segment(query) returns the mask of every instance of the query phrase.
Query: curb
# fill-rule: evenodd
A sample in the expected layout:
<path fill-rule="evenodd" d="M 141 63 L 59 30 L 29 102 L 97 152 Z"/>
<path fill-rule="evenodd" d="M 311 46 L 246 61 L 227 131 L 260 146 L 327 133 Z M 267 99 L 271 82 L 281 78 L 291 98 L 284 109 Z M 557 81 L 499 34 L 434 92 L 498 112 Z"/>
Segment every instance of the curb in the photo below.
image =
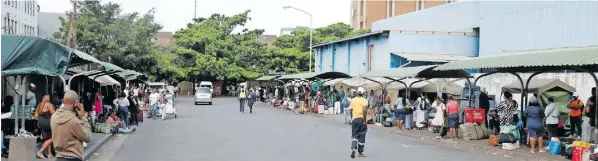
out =
<path fill-rule="evenodd" d="M 469 143 L 465 141 L 455 141 L 443 139 L 437 140 L 432 136 L 416 134 L 395 130 L 388 131 L 389 129 L 385 127 L 382 127 L 374 125 L 367 127 L 379 130 L 385 130 L 393 134 L 410 137 L 411 138 L 426 140 L 430 140 L 435 141 L 444 145 L 445 146 L 451 146 L 456 148 L 460 148 L 496 155 L 501 155 L 515 160 L 530 161 L 542 161 L 559 160 L 563 159 L 548 158 L 517 152 L 502 149 L 488 146 L 489 145 L 481 145 L 477 144 Z M 331 121 L 344 124 L 344 122 L 340 120 L 333 119 L 320 114 L 312 113 L 303 113 L 311 116 L 321 118 Z M 267 104 L 261 104 L 263 107 L 270 108 Z M 283 111 L 282 109 L 278 111 Z"/>
<path fill-rule="evenodd" d="M 93 154 L 94 153 L 104 144 L 113 136 L 111 134 L 107 134 L 103 136 L 102 137 L 100 141 L 99 139 L 99 143 L 95 144 L 95 146 L 89 146 L 85 149 L 84 150 L 83 154 L 84 160 L 88 160 Z"/>

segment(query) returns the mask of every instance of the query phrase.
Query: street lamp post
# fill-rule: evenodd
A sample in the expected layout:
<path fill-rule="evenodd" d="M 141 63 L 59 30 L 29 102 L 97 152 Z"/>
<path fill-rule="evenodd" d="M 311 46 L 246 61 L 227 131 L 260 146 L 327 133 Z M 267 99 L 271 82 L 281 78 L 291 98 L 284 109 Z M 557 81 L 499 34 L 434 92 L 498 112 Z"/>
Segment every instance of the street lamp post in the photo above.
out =
<path fill-rule="evenodd" d="M 312 46 L 313 40 L 312 42 L 313 32 L 313 18 L 312 14 L 309 13 L 303 10 L 296 8 L 292 6 L 284 6 L 283 9 L 294 9 L 304 13 L 308 15 L 309 15 L 310 19 L 310 23 L 309 30 L 310 34 L 309 41 L 309 52 L 310 50 L 309 57 L 309 71 L 311 74 L 312 70 Z"/>

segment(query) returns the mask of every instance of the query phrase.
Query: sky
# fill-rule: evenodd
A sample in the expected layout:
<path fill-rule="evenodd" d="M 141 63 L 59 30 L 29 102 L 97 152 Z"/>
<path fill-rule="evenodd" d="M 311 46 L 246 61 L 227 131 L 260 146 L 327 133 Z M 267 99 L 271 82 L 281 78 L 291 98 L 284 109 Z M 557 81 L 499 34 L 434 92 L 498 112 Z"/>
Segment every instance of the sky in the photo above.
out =
<path fill-rule="evenodd" d="M 218 13 L 228 15 L 233 15 L 249 9 L 251 20 L 244 26 L 249 29 L 266 29 L 264 34 L 271 35 L 279 35 L 281 27 L 310 26 L 310 20 L 308 15 L 296 10 L 289 9 L 285 10 L 283 6 L 292 6 L 303 10 L 313 15 L 313 27 L 316 28 L 339 22 L 350 23 L 350 0 L 197 0 L 197 17 L 207 17 L 214 13 Z M 156 8 L 156 21 L 163 25 L 163 31 L 174 32 L 186 26 L 190 22 L 194 15 L 194 0 L 102 0 L 102 2 L 114 2 L 120 4 L 124 13 L 137 12 L 144 13 L 148 11 L 152 8 Z M 56 12 L 63 13 L 73 8 L 69 0 L 38 0 L 41 12 Z"/>

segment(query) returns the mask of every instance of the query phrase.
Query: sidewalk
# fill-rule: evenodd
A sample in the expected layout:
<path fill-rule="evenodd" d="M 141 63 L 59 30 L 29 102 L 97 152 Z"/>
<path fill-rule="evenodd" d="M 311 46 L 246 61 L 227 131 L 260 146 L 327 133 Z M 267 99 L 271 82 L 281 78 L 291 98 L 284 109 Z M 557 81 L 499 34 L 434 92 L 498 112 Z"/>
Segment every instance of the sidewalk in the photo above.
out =
<path fill-rule="evenodd" d="M 547 152 L 543 153 L 536 152 L 535 154 L 530 153 L 530 149 L 524 145 L 521 145 L 521 148 L 512 151 L 504 150 L 499 146 L 492 147 L 488 145 L 488 139 L 476 140 L 465 140 L 461 139 L 453 140 L 443 139 L 438 141 L 447 145 L 451 145 L 460 148 L 465 148 L 490 154 L 507 156 L 523 160 L 546 161 L 567 161 L 566 157 L 559 155 L 551 155 Z M 390 127 L 386 127 L 374 125 L 370 125 L 367 127 L 382 130 L 386 130 L 390 133 L 392 133 L 404 136 L 426 140 L 435 140 L 436 134 L 430 131 L 426 130 L 399 130 L 395 128 Z M 325 115 L 311 114 L 310 115 L 314 116 L 328 119 L 340 123 L 344 123 L 344 116 L 340 114 L 338 115 Z"/>
<path fill-rule="evenodd" d="M 91 156 L 92 156 L 94 152 L 95 152 L 105 143 L 110 139 L 112 135 L 110 134 L 92 133 L 92 140 L 91 142 L 87 144 L 87 146 L 84 150 L 83 154 L 84 158 L 84 160 L 86 160 Z M 37 161 L 53 161 L 56 159 L 54 158 L 50 159 L 37 159 Z M 35 154 L 31 154 L 34 156 L 35 156 Z"/>

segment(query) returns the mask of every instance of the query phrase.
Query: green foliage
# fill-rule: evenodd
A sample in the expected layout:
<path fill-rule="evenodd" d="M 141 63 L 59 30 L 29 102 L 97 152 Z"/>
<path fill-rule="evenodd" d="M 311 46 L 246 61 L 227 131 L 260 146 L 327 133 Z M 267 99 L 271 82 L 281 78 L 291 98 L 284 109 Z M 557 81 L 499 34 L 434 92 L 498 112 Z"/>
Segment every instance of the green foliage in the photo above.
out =
<path fill-rule="evenodd" d="M 266 44 L 259 42 L 257 38 L 265 31 L 263 30 L 249 30 L 245 29 L 239 33 L 232 33 L 236 28 L 244 26 L 249 19 L 248 15 L 250 11 L 245 12 L 231 16 L 218 14 L 214 14 L 207 18 L 199 18 L 185 28 L 178 31 L 174 34 L 174 38 L 175 42 L 178 47 L 175 51 L 177 58 L 175 61 L 178 67 L 185 70 L 188 77 L 195 79 L 202 78 L 222 80 L 241 80 L 251 78 L 255 78 L 264 73 L 267 69 L 262 68 L 265 62 L 262 59 L 268 52 Z"/>
<path fill-rule="evenodd" d="M 93 56 L 102 61 L 110 62 L 123 68 L 139 71 L 159 80 L 167 78 L 184 76 L 183 72 L 175 69 L 168 63 L 163 60 L 172 59 L 161 55 L 152 41 L 152 39 L 162 27 L 160 24 L 156 23 L 154 18 L 155 8 L 144 14 L 136 13 L 123 13 L 119 4 L 110 2 L 103 4 L 99 1 L 76 1 L 78 7 L 76 19 L 76 31 L 77 49 Z M 53 35 L 55 39 L 64 44 L 68 44 L 68 34 L 70 26 L 70 16 L 72 12 L 66 12 L 67 17 L 61 18 L 61 26 L 58 32 Z"/>
<path fill-rule="evenodd" d="M 273 44 L 276 48 L 271 50 L 271 54 L 269 58 L 269 69 L 277 69 L 282 71 L 295 73 L 304 72 L 309 70 L 309 40 L 310 34 L 308 29 L 294 30 L 290 35 L 284 35 L 277 37 Z M 327 26 L 315 29 L 312 37 L 313 45 L 327 42 L 352 37 L 371 32 L 368 30 L 363 30 L 353 31 L 349 24 L 340 23 L 336 23 Z"/>

